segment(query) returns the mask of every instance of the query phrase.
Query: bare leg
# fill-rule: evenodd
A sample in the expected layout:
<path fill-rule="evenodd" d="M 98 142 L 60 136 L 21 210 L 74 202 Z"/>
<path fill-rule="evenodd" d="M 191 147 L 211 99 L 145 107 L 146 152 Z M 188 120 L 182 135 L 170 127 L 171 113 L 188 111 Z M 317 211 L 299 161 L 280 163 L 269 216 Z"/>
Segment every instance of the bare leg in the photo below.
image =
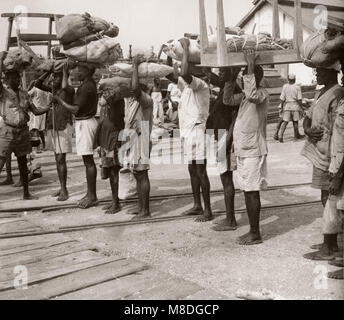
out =
<path fill-rule="evenodd" d="M 233 173 L 230 171 L 226 172 L 220 176 L 224 189 L 224 194 L 226 209 L 226 218 L 217 223 L 217 226 L 213 227 L 212 229 L 216 231 L 227 231 L 236 230 L 237 228 L 237 224 L 235 216 L 234 206 L 235 192 L 233 180 Z"/>
<path fill-rule="evenodd" d="M 279 139 L 280 143 L 283 143 L 284 142 L 283 137 L 283 136 L 288 124 L 288 122 L 284 121 L 283 122 L 281 126 Z"/>
<path fill-rule="evenodd" d="M 0 183 L 0 185 L 4 186 L 5 185 L 12 185 L 14 183 L 13 180 L 11 166 L 11 152 L 6 158 L 6 179 Z M 1 168 L 0 173 L 2 170 Z"/>
<path fill-rule="evenodd" d="M 329 196 L 329 191 L 327 190 L 321 190 L 321 201 L 324 207 L 325 207 Z"/>
<path fill-rule="evenodd" d="M 67 182 L 67 171 L 66 158 L 66 154 L 55 154 L 56 165 L 57 167 L 57 171 L 60 183 L 60 190 L 59 192 L 57 201 L 66 201 L 69 197 L 67 187 L 66 188 Z"/>
<path fill-rule="evenodd" d="M 93 155 L 85 155 L 87 156 L 83 156 L 83 159 L 86 171 L 87 188 L 87 192 L 86 197 L 80 200 L 78 206 L 81 208 L 86 209 L 97 204 L 98 202 L 97 196 L 96 193 L 96 185 L 97 171 L 96 166 L 94 162 Z"/>
<path fill-rule="evenodd" d="M 204 222 L 212 220 L 213 218 L 211 207 L 210 196 L 210 184 L 206 168 L 206 164 L 196 164 L 196 170 L 198 178 L 201 183 L 202 194 L 204 202 L 204 213 L 200 217 L 195 220 L 197 222 Z"/>
<path fill-rule="evenodd" d="M 273 140 L 279 140 L 279 131 L 283 122 L 283 119 L 281 118 L 279 118 L 279 120 L 276 126 L 276 131 L 273 138 L 275 139 Z"/>
<path fill-rule="evenodd" d="M 29 182 L 28 173 L 27 160 L 26 156 L 21 156 L 23 157 L 17 157 L 18 164 L 20 175 L 21 180 L 23 185 L 23 199 L 26 200 L 34 200 L 38 199 L 38 197 L 32 196 L 29 192 Z"/>
<path fill-rule="evenodd" d="M 118 186 L 119 178 L 118 174 L 119 174 L 120 167 L 116 166 L 109 168 L 109 176 L 110 184 L 112 192 L 112 203 L 111 207 L 106 210 L 105 213 L 108 214 L 114 214 L 120 211 L 121 210 L 119 202 L 118 193 Z"/>
<path fill-rule="evenodd" d="M 149 205 L 150 189 L 150 183 L 148 175 L 148 170 L 144 170 L 146 171 L 142 171 L 134 173 L 134 175 L 136 179 L 139 183 L 138 183 L 140 190 L 140 192 L 138 189 L 138 193 L 141 200 L 142 208 L 138 215 L 133 218 L 134 220 L 139 219 L 148 218 L 151 216 L 150 211 Z"/>
<path fill-rule="evenodd" d="M 261 208 L 260 195 L 259 191 L 255 191 L 251 192 L 244 192 L 245 198 L 246 207 L 248 215 L 250 226 L 250 231 L 246 234 L 238 238 L 238 244 L 245 245 L 252 245 L 262 243 L 260 232 L 260 212 Z"/>
<path fill-rule="evenodd" d="M 189 210 L 182 214 L 184 215 L 198 215 L 203 214 L 203 212 L 200 195 L 201 182 L 197 174 L 197 170 L 196 163 L 194 162 L 190 164 L 189 163 L 188 168 L 190 176 L 193 195 L 194 205 L 194 207 Z"/>
<path fill-rule="evenodd" d="M 46 147 L 45 138 L 44 131 L 39 131 L 39 135 L 42 142 L 42 148 L 45 149 Z"/>

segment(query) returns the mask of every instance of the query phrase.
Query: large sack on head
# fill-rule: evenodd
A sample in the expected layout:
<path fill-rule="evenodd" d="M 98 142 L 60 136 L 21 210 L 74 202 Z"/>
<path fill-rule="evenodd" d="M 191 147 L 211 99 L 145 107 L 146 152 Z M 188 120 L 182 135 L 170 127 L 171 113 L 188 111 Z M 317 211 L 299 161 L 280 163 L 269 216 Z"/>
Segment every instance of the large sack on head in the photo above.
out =
<path fill-rule="evenodd" d="M 111 64 L 117 61 L 118 59 L 123 57 L 123 55 L 121 47 L 115 39 L 107 37 L 105 37 L 96 41 L 93 41 L 86 45 L 69 49 L 67 50 L 62 49 L 60 53 L 64 53 L 67 56 L 82 62 L 88 62 L 100 64 Z"/>
<path fill-rule="evenodd" d="M 338 55 L 331 53 L 325 53 L 323 50 L 327 40 L 325 31 L 323 30 L 317 32 L 313 34 L 305 41 L 303 43 L 301 47 L 301 57 L 305 65 L 312 68 L 321 67 L 327 67 L 333 64 L 337 59 Z"/>
<path fill-rule="evenodd" d="M 62 43 L 70 43 L 86 36 L 92 34 L 99 32 L 108 30 L 110 28 L 110 24 L 106 21 L 102 19 L 97 17 L 92 17 L 90 14 L 86 13 L 84 14 L 73 14 L 67 15 L 56 21 L 56 31 L 57 39 Z"/>
<path fill-rule="evenodd" d="M 7 55 L 3 62 L 3 70 L 6 71 L 20 71 L 31 65 L 33 59 L 31 55 L 26 51 L 23 49 L 16 49 L 8 51 Z"/>
<path fill-rule="evenodd" d="M 323 52 L 326 53 L 333 53 L 337 52 L 342 51 L 344 50 L 344 34 L 338 34 L 334 39 L 328 40 L 326 42 L 323 48 Z"/>
<path fill-rule="evenodd" d="M 172 73 L 173 73 L 173 67 L 161 64 L 144 62 L 138 66 L 138 74 L 139 78 L 162 78 Z M 117 76 L 123 77 L 127 77 L 131 78 L 133 73 L 133 68 L 131 64 L 123 63 L 116 63 L 109 67 L 110 72 Z"/>
<path fill-rule="evenodd" d="M 179 40 L 171 40 L 164 44 L 163 45 L 163 52 L 168 56 L 176 60 L 181 61 L 182 61 L 183 55 L 183 48 Z M 200 63 L 200 49 L 197 40 L 190 39 L 189 56 L 189 61 L 195 63 Z"/>

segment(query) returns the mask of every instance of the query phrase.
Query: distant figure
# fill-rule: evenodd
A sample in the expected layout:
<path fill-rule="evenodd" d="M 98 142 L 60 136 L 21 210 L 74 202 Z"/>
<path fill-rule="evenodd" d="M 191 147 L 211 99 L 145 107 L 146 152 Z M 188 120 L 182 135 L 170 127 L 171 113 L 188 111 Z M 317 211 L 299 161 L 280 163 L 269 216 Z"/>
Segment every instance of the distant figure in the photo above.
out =
<path fill-rule="evenodd" d="M 302 139 L 304 136 L 299 135 L 299 128 L 298 130 L 299 122 L 302 117 L 302 113 L 303 109 L 302 104 L 302 96 L 301 87 L 295 84 L 296 80 L 295 75 L 291 74 L 288 77 L 288 83 L 283 86 L 280 98 L 281 102 L 281 107 L 283 114 L 283 121 L 281 124 L 280 134 L 278 135 L 278 128 L 275 136 L 277 136 L 280 142 L 283 143 L 283 136 L 289 121 L 293 121 L 294 131 L 294 140 Z"/>
<path fill-rule="evenodd" d="M 167 98 L 169 102 L 169 106 L 171 110 L 172 108 L 173 102 L 177 102 L 179 104 L 181 96 L 181 92 L 179 88 L 178 89 L 178 85 L 172 82 L 168 85 L 166 98 Z"/>
<path fill-rule="evenodd" d="M 164 122 L 164 114 L 163 109 L 161 87 L 161 83 L 159 78 L 155 78 L 153 81 L 154 83 L 153 87 L 151 90 L 151 97 L 153 101 L 153 123 L 158 126 L 163 124 Z"/>

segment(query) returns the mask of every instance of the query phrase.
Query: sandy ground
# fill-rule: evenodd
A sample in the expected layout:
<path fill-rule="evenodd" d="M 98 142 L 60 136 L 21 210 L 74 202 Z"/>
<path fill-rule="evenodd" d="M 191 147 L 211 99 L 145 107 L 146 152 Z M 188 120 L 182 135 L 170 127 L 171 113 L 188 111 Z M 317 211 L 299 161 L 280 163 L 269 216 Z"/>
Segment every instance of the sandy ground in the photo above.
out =
<path fill-rule="evenodd" d="M 213 222 L 199 224 L 190 219 L 150 224 L 95 229 L 69 234 L 76 238 L 96 244 L 109 253 L 125 255 L 145 262 L 158 269 L 191 281 L 233 299 L 238 289 L 257 291 L 267 289 L 287 299 L 344 299 L 344 282 L 327 279 L 326 273 L 337 269 L 324 262 L 314 262 L 304 259 L 302 255 L 310 251 L 309 246 L 321 242 L 321 224 L 322 208 L 320 204 L 310 206 L 276 209 L 264 209 L 261 218 L 262 222 L 263 244 L 251 247 L 243 247 L 236 244 L 234 240 L 248 230 L 246 214 L 237 214 L 239 228 L 233 232 L 218 233 L 210 229 Z M 311 179 L 311 165 L 299 154 L 304 142 L 292 142 L 291 124 L 287 131 L 285 143 L 281 144 L 269 139 L 269 182 L 270 186 L 305 183 L 309 183 Z M 100 207 L 84 210 L 61 210 L 48 213 L 30 212 L 26 217 L 36 224 L 51 229 L 66 226 L 105 222 L 127 221 L 132 218 L 127 213 L 134 205 L 125 205 L 122 212 L 115 216 L 104 216 Z M 52 160 L 50 153 L 44 153 L 41 157 L 44 164 L 44 178 L 36 181 L 32 185 L 32 190 L 41 197 L 39 201 L 25 202 L 17 201 L 20 197 L 20 191 L 11 187 L 0 187 L 1 200 L 0 209 L 17 207 L 25 210 L 23 206 L 42 204 L 57 204 L 49 195 L 58 188 L 54 165 L 47 162 Z M 186 165 L 152 165 L 150 176 L 152 188 L 151 195 L 169 195 L 177 193 L 190 192 L 190 184 Z M 261 192 L 263 208 L 275 205 L 307 202 L 319 199 L 319 192 L 306 185 L 295 188 Z M 179 215 L 185 210 L 192 206 L 192 198 L 172 199 L 167 198 L 165 200 L 152 202 L 152 212 L 154 217 Z M 71 195 L 70 203 L 81 197 L 85 188 L 83 168 L 75 156 L 70 156 L 69 184 Z M 215 166 L 210 165 L 208 171 L 212 190 L 221 190 L 221 183 Z M 212 195 L 212 207 L 217 212 L 224 209 L 223 194 Z M 107 180 L 98 183 L 99 198 L 104 199 L 109 198 L 109 188 Z M 238 193 L 236 197 L 236 209 L 244 209 L 243 195 Z M 268 136 L 272 136 L 274 126 L 269 125 Z"/>

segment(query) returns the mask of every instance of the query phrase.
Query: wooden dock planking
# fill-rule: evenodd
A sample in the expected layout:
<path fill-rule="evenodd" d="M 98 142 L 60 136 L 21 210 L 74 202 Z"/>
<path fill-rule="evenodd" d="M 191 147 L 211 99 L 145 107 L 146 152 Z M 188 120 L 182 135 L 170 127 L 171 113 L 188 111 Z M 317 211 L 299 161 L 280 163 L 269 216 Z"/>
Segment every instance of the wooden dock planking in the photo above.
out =
<path fill-rule="evenodd" d="M 76 241 L 72 241 L 66 243 L 58 244 L 50 248 L 45 248 L 35 249 L 28 251 L 24 252 L 20 252 L 12 255 L 2 257 L 0 265 L 3 269 L 10 266 L 21 265 L 26 265 L 35 263 L 44 260 L 49 260 L 49 259 L 73 253 L 90 250 L 94 249 L 94 247 L 87 244 Z"/>
<path fill-rule="evenodd" d="M 0 224 L 0 235 L 4 235 L 12 233 L 24 232 L 37 231 L 42 231 L 43 229 L 26 220 L 19 218 L 18 217 L 17 221 L 12 221 Z"/>
<path fill-rule="evenodd" d="M 175 277 L 155 269 L 149 269 L 144 271 L 136 273 L 123 277 L 69 294 L 63 295 L 58 298 L 60 300 L 75 300 L 77 299 L 86 300 L 90 298 L 97 300 L 146 299 L 182 299 L 187 296 L 195 293 L 203 289 L 198 285 L 189 281 Z"/>
<path fill-rule="evenodd" d="M 14 290 L 0 294 L 0 299 L 28 299 L 32 300 L 51 299 L 62 295 L 80 290 L 102 283 L 144 270 L 148 268 L 148 266 L 133 259 L 117 258 L 109 258 L 105 263 L 72 273 L 73 274 L 63 275 L 57 278 L 43 282 L 28 288 L 27 290 Z"/>

